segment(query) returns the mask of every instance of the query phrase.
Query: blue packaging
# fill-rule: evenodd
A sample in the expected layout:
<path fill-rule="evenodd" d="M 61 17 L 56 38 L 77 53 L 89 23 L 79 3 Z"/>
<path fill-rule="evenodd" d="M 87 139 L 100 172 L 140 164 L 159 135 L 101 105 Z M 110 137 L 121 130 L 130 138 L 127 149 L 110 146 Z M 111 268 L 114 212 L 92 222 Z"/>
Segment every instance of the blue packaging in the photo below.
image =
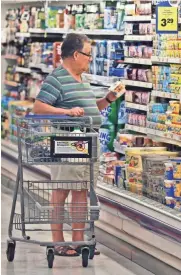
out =
<path fill-rule="evenodd" d="M 96 58 L 96 69 L 97 73 L 95 74 L 100 75 L 101 75 L 100 64 L 100 59 L 98 58 Z"/>
<path fill-rule="evenodd" d="M 154 103 L 150 105 L 150 112 L 155 113 L 165 113 L 167 111 L 168 105 L 167 103 Z"/>
<path fill-rule="evenodd" d="M 165 163 L 165 179 L 168 180 L 173 180 L 173 166 L 171 162 L 169 163 Z"/>
<path fill-rule="evenodd" d="M 93 60 L 97 57 L 99 57 L 99 41 L 95 41 L 95 45 L 93 46 L 92 47 L 92 56 Z"/>
<path fill-rule="evenodd" d="M 99 42 L 99 57 L 102 58 L 107 58 L 107 41 L 106 40 L 102 40 L 100 41 Z"/>
<path fill-rule="evenodd" d="M 118 112 L 118 120 L 117 124 L 126 124 L 127 120 L 127 117 L 125 105 L 125 101 L 122 101 L 120 104 L 120 106 Z"/>
<path fill-rule="evenodd" d="M 122 176 L 122 167 L 118 165 L 116 166 L 115 167 L 114 172 L 115 184 L 118 185 L 119 185 L 120 179 Z"/>
<path fill-rule="evenodd" d="M 164 187 L 165 193 L 167 197 L 174 197 L 174 185 L 173 181 L 164 181 Z"/>

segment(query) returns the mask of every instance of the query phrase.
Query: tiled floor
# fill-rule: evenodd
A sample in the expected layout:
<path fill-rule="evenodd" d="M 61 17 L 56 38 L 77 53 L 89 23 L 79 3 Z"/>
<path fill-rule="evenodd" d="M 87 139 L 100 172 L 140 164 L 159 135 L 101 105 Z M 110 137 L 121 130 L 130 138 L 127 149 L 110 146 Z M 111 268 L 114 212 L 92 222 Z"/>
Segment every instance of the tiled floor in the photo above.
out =
<path fill-rule="evenodd" d="M 46 257 L 45 252 L 45 248 L 35 245 L 24 243 L 18 242 L 16 246 L 16 252 L 14 262 L 11 263 L 7 262 L 5 251 L 6 251 L 7 230 L 8 226 L 10 212 L 12 201 L 12 194 L 9 190 L 2 186 L 2 197 L 1 206 L 2 212 L 2 229 L 1 234 L 2 248 L 2 252 L 1 257 L 2 265 L 1 274 L 6 275 L 68 275 L 127 275 L 150 275 L 153 274 L 140 267 L 135 264 L 127 259 L 121 256 L 116 255 L 115 260 L 114 257 L 115 252 L 114 252 L 98 244 L 99 249 L 103 248 L 104 251 L 107 250 L 106 255 L 110 255 L 111 257 L 105 256 L 102 252 L 100 256 L 96 256 L 93 261 L 89 261 L 89 265 L 88 268 L 81 268 L 81 258 L 77 257 L 74 258 L 58 257 L 55 258 L 54 265 L 53 269 L 48 269 Z M 50 235 L 44 232 L 40 232 L 37 234 L 36 232 L 36 237 L 41 238 L 45 240 L 49 239 Z"/>

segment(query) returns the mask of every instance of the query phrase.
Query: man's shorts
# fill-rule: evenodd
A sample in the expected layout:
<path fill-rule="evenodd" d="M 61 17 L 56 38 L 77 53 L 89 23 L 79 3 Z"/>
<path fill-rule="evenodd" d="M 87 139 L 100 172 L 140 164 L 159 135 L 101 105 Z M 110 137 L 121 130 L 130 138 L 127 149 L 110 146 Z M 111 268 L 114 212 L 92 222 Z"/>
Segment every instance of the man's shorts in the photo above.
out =
<path fill-rule="evenodd" d="M 77 184 L 66 183 L 62 183 L 61 185 L 61 189 L 68 190 L 72 190 L 72 189 L 76 190 L 89 189 L 90 187 L 90 165 L 64 165 L 58 164 L 60 165 L 51 165 L 51 180 L 61 181 L 63 182 L 64 180 L 69 181 L 77 181 Z M 94 188 L 96 187 L 98 175 L 99 175 L 99 161 L 100 149 L 99 142 L 98 140 L 97 152 L 98 158 L 97 162 L 94 163 L 93 168 L 94 166 L 93 172 L 94 170 Z"/>

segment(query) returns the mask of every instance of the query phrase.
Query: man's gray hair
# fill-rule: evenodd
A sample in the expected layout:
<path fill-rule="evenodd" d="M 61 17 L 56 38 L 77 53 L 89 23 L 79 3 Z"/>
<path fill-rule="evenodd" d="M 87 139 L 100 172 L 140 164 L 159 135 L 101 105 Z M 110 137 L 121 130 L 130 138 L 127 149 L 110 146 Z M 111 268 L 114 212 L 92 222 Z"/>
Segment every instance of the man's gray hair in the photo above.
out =
<path fill-rule="evenodd" d="M 86 42 L 91 43 L 91 41 L 86 35 L 82 34 L 70 33 L 69 35 L 68 33 L 64 40 L 61 47 L 61 58 L 64 59 L 68 57 L 74 56 L 73 55 L 76 50 L 77 51 L 81 51 L 83 49 L 85 41 Z"/>

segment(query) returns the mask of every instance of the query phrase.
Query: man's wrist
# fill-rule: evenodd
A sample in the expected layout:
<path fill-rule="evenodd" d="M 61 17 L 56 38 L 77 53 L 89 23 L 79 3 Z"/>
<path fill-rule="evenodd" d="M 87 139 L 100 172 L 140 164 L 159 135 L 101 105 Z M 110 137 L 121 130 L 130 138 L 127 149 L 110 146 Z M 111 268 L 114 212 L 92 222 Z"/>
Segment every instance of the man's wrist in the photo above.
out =
<path fill-rule="evenodd" d="M 107 95 L 105 98 L 105 100 L 110 104 L 114 101 L 111 101 L 108 97 Z"/>

